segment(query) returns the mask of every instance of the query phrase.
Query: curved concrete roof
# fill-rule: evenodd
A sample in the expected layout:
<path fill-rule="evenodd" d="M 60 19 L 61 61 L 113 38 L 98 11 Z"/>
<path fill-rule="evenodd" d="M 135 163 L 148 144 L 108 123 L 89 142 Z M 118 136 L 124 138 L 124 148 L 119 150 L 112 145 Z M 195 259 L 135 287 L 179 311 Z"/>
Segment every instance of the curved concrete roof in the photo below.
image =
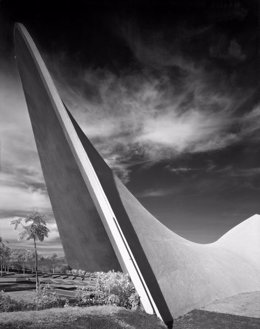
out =
<path fill-rule="evenodd" d="M 127 213 L 131 215 L 131 221 L 146 253 L 156 277 L 159 282 L 167 303 L 174 317 L 184 314 L 193 309 L 207 304 L 211 301 L 243 292 L 260 290 L 260 216 L 256 215 L 232 229 L 216 242 L 211 244 L 198 244 L 187 240 L 179 236 L 167 228 L 151 215 L 130 193 L 119 180 L 115 180 Z"/>

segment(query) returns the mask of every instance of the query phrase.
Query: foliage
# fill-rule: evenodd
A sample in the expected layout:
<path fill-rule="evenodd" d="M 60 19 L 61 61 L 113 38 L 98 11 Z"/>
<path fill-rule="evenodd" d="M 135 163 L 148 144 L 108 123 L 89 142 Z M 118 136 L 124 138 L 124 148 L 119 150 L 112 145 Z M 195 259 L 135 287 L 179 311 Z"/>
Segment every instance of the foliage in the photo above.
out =
<path fill-rule="evenodd" d="M 129 305 L 131 305 L 131 309 L 134 310 L 142 309 L 142 306 L 140 301 L 140 297 L 136 291 L 134 292 L 129 296 L 128 301 Z"/>
<path fill-rule="evenodd" d="M 16 230 L 18 226 L 22 226 L 23 230 L 23 231 L 19 233 L 19 239 L 21 240 L 25 238 L 28 240 L 33 240 L 34 242 L 35 262 L 36 282 L 36 290 L 40 289 L 39 288 L 38 269 L 38 262 L 37 247 L 36 242 L 37 240 L 42 241 L 43 241 L 45 237 L 48 237 L 48 234 L 49 230 L 46 225 L 46 220 L 45 215 L 43 215 L 37 212 L 34 212 L 30 214 L 25 218 L 19 218 L 13 219 L 10 224 L 15 226 L 14 227 Z M 23 224 L 23 220 L 24 222 L 26 224 Z"/>
<path fill-rule="evenodd" d="M 7 312 L 19 310 L 17 308 L 17 304 L 18 302 L 12 299 L 11 298 L 10 296 L 6 294 L 2 291 L 0 293 L 0 312 Z"/>
<path fill-rule="evenodd" d="M 21 218 L 16 218 L 11 221 L 11 225 L 14 225 L 14 229 L 16 230 L 20 224 L 21 227 L 22 225 L 23 231 L 19 233 L 19 239 L 22 240 L 26 237 L 26 240 L 32 240 L 30 239 L 36 240 L 43 241 L 45 237 L 48 237 L 48 234 L 49 230 L 46 225 L 46 220 L 45 215 L 43 215 L 35 211 L 24 218 L 20 217 Z M 23 224 L 23 220 L 24 222 L 26 224 Z"/>
<path fill-rule="evenodd" d="M 9 264 L 11 256 L 11 249 L 4 243 L 2 238 L 0 236 L 0 266 L 1 276 L 4 269 L 5 269 L 6 271 L 9 266 Z"/>
<path fill-rule="evenodd" d="M 32 274 L 35 270 L 35 254 L 33 250 L 25 249 L 13 249 L 8 247 L 10 251 L 10 255 L 3 260 L 3 270 L 9 270 L 27 272 L 28 274 L 29 270 Z M 45 273 L 49 273 L 53 272 L 53 268 L 55 269 L 55 273 L 71 274 L 71 268 L 66 262 L 65 258 L 63 257 L 43 256 L 38 253 L 38 270 Z M 0 246 L 0 271 L 1 269 L 1 260 L 2 262 L 1 253 L 1 243 Z M 75 269 L 76 273 L 79 272 Z"/>
<path fill-rule="evenodd" d="M 0 328 L 3 329 L 70 329 L 106 329 L 110 328 L 117 329 L 137 328 L 148 329 L 166 329 L 166 326 L 157 318 L 155 316 L 146 314 L 142 312 L 136 312 L 112 306 L 95 306 L 91 307 L 72 307 L 42 310 L 38 312 L 20 312 L 6 313 L 4 316 L 0 317 Z"/>
<path fill-rule="evenodd" d="M 37 291 L 33 293 L 32 297 L 27 302 L 23 300 L 19 301 L 14 300 L 6 293 L 1 293 L 0 311 L 5 312 L 12 311 L 35 310 L 39 310 L 48 308 L 69 306 L 91 306 L 110 305 L 123 307 L 129 309 L 141 309 L 140 300 L 128 275 L 118 272 L 111 271 L 107 273 L 101 272 L 89 273 L 85 273 L 85 286 L 77 286 L 75 297 L 73 298 L 67 299 L 56 294 L 55 289 L 49 285 L 41 285 Z M 25 298 L 23 294 L 21 298 Z"/>
<path fill-rule="evenodd" d="M 46 285 L 47 286 L 40 286 L 40 288 L 35 294 L 34 292 L 34 297 L 31 302 L 26 301 L 22 299 L 18 300 L 11 298 L 8 294 L 1 291 L 0 294 L 0 312 L 28 311 L 29 310 L 40 310 L 50 308 L 63 307 L 67 302 L 66 298 L 61 297 L 57 296 L 54 290 L 50 286 Z"/>
<path fill-rule="evenodd" d="M 128 275 L 118 272 L 111 271 L 106 273 L 102 272 L 97 273 L 97 277 L 96 284 L 94 288 L 87 286 L 80 286 L 77 288 L 76 297 L 78 305 L 113 305 L 120 306 L 131 309 L 135 309 L 140 307 L 140 299 L 136 292 L 132 283 Z"/>
<path fill-rule="evenodd" d="M 24 311 L 31 310 L 35 309 L 35 306 L 31 303 L 26 302 L 23 300 L 19 300 L 19 301 L 12 298 L 7 294 L 2 291 L 0 293 L 0 312 L 5 312 Z"/>
<path fill-rule="evenodd" d="M 11 257 L 10 262 L 15 268 L 20 268 L 24 271 L 22 272 L 25 273 L 26 265 L 28 266 L 28 265 L 32 268 L 34 268 L 34 266 L 32 265 L 35 261 L 35 256 L 33 252 L 33 251 L 25 249 L 13 249 L 11 253 Z"/>
<path fill-rule="evenodd" d="M 71 269 L 70 272 L 72 275 L 79 276 L 83 276 L 87 273 L 86 272 L 85 270 L 77 269 Z"/>
<path fill-rule="evenodd" d="M 50 257 L 49 257 L 51 264 L 52 268 L 52 272 L 55 273 L 55 264 L 58 257 L 56 253 L 55 253 Z"/>
<path fill-rule="evenodd" d="M 34 303 L 36 307 L 38 310 L 56 307 L 63 307 L 67 302 L 66 298 L 61 297 L 57 296 L 57 295 L 52 287 L 48 285 L 42 285 L 44 286 L 40 286 L 40 288 L 36 293 L 36 295 L 34 299 Z"/>
<path fill-rule="evenodd" d="M 60 267 L 60 271 L 59 272 L 64 274 L 68 274 L 71 270 L 71 267 L 69 265 L 65 264 Z"/>

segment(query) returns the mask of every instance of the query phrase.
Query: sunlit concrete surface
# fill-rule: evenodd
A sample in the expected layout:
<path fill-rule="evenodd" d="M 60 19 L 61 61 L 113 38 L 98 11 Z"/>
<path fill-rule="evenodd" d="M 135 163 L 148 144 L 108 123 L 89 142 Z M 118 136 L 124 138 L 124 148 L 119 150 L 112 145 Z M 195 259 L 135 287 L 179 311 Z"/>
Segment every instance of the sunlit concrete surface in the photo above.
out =
<path fill-rule="evenodd" d="M 57 94 L 56 90 L 52 91 L 52 97 L 50 97 L 50 90 L 46 85 L 48 81 L 52 82 L 47 72 L 43 77 L 40 67 L 36 65 L 35 51 L 33 43 L 29 46 L 29 39 L 24 36 L 22 32 L 22 27 L 18 27 L 15 34 L 15 45 L 19 69 L 37 147 L 45 180 L 66 256 L 72 267 L 77 268 L 87 268 L 91 271 L 99 270 L 120 269 L 118 261 L 101 221 L 97 210 L 91 197 L 88 189 L 83 179 L 75 157 L 66 138 L 67 132 L 62 126 L 54 107 L 63 106 Z M 56 91 L 56 98 L 53 97 Z"/>
<path fill-rule="evenodd" d="M 60 98 L 47 69 L 32 39 L 24 27 L 18 23 L 15 30 L 15 42 L 18 65 L 28 109 L 45 179 L 53 210 L 56 219 L 67 260 L 71 266 L 92 271 L 115 269 L 121 269 L 129 273 L 145 309 L 149 313 L 156 313 L 158 317 L 162 318 L 168 323 L 172 322 L 172 317 L 150 265 L 142 249 L 141 245 L 125 211 L 114 183 L 114 177 L 110 169 L 89 142 L 76 123 L 68 114 Z M 109 190 L 109 194 L 104 193 L 104 188 Z"/>
<path fill-rule="evenodd" d="M 201 308 L 201 310 L 206 310 L 206 311 L 230 314 L 247 317 L 256 318 L 260 318 L 260 291 L 256 291 L 258 292 L 243 293 L 233 296 L 222 299 L 217 300 L 212 303 Z"/>
<path fill-rule="evenodd" d="M 260 216 L 256 215 L 234 228 L 213 244 L 203 245 L 191 242 L 179 236 L 164 226 L 147 211 L 112 172 L 82 131 L 77 123 L 63 104 L 41 57 L 35 45 L 24 27 L 18 24 L 15 30 L 15 42 L 18 65 L 45 180 L 67 259 L 70 264 L 89 271 L 116 269 L 122 269 L 129 273 L 147 312 L 154 312 L 170 326 L 173 318 L 218 299 L 244 292 L 260 290 Z"/>

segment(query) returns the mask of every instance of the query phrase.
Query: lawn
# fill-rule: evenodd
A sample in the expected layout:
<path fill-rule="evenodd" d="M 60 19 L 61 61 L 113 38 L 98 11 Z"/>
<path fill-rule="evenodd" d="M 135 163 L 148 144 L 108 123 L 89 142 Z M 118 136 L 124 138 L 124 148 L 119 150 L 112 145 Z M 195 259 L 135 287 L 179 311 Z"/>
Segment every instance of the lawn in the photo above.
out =
<path fill-rule="evenodd" d="M 40 311 L 17 312 L 1 313 L 0 316 L 0 328 L 3 329 L 81 329 L 166 329 L 166 326 L 158 319 L 152 315 L 148 315 L 142 312 L 126 310 L 127 309 L 111 306 L 94 306 L 83 308 L 75 307 L 70 307 L 58 309 L 51 309 Z"/>
<path fill-rule="evenodd" d="M 3 329 L 92 329 L 166 329 L 166 326 L 158 319 L 154 316 L 148 315 L 142 312 L 132 311 L 117 307 L 109 306 L 93 306 L 84 308 L 75 307 L 71 307 L 56 309 L 51 309 L 40 311 L 17 312 L 3 313 L 0 314 L 0 328 Z M 195 310 L 175 320 L 173 329 L 260 329 L 260 319 L 247 317 L 200 310 Z"/>
<path fill-rule="evenodd" d="M 42 311 L 37 311 L 4 313 L 0 313 L 0 328 L 3 329 L 46 329 L 105 329 L 109 328 L 114 329 L 166 329 L 166 326 L 154 316 L 148 315 L 142 312 L 126 310 L 127 309 L 111 306 L 94 306 L 90 307 L 69 307 L 62 309 L 50 309 Z M 252 292 L 237 295 L 221 300 L 216 301 L 200 310 L 194 310 L 183 316 L 175 320 L 173 329 L 260 329 L 260 320 L 259 315 L 260 309 L 259 305 L 260 299 L 260 292 Z M 35 292 L 31 291 L 7 292 L 13 298 L 17 300 L 23 299 L 31 302 Z"/>
<path fill-rule="evenodd" d="M 31 302 L 36 295 L 35 289 L 33 290 L 28 290 L 18 291 L 6 292 L 6 294 L 11 296 L 11 298 L 16 300 L 18 301 L 22 299 L 27 302 Z"/>

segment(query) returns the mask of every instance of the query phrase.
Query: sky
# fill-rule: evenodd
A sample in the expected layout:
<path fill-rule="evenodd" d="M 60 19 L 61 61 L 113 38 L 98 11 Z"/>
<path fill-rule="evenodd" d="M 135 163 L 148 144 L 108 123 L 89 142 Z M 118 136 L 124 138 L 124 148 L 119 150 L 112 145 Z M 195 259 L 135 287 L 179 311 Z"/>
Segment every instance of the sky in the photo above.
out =
<path fill-rule="evenodd" d="M 71 1 L 27 1 L 1 0 L 0 5 L 0 224 L 0 235 L 12 246 L 30 248 L 31 242 L 17 242 L 17 233 L 10 225 L 10 219 L 24 216 L 35 209 L 48 215 L 50 236 L 40 247 L 40 252 L 46 254 L 63 252 L 43 177 L 24 97 L 16 66 L 13 42 L 13 24 L 17 21 L 24 24 L 36 43 L 52 76 L 62 98 L 86 134 L 114 171 L 138 199 L 152 214 L 173 231 L 190 240 L 200 243 L 211 243 L 227 231 L 252 215 L 260 212 L 259 194 L 260 190 L 260 123 L 259 44 L 258 8 L 257 1 L 222 0 L 108 1 L 75 0 Z"/>

